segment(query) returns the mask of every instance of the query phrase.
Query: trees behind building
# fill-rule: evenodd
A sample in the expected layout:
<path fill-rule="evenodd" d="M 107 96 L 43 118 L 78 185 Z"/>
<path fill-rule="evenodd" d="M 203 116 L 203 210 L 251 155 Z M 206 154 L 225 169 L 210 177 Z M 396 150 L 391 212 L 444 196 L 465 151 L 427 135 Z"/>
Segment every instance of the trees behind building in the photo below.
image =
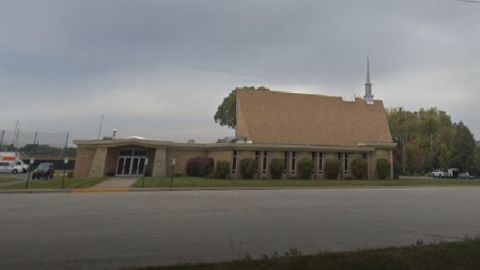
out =
<path fill-rule="evenodd" d="M 456 123 L 452 122 L 451 118 L 447 113 L 436 108 L 424 109 L 417 111 L 409 111 L 402 108 L 395 108 L 387 110 L 387 115 L 393 140 L 397 143 L 394 161 L 396 164 L 396 174 L 405 174 L 409 175 L 420 174 L 436 169 L 444 169 L 454 167 L 464 171 L 473 168 L 480 167 L 480 160 L 475 155 L 475 151 L 476 145 L 474 137 L 467 126 L 461 122 Z"/>

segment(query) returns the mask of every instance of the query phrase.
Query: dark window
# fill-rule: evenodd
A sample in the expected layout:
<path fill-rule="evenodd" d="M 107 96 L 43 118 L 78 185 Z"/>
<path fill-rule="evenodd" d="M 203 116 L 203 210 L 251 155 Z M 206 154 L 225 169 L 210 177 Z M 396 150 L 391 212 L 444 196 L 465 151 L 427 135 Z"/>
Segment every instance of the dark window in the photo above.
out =
<path fill-rule="evenodd" d="M 146 150 L 135 150 L 134 152 L 134 156 L 146 156 Z"/>
<path fill-rule="evenodd" d="M 319 154 L 318 162 L 319 162 L 318 166 L 319 170 L 319 174 L 322 174 L 323 172 L 323 154 L 321 151 Z"/>
<path fill-rule="evenodd" d="M 340 162 L 341 159 L 341 155 L 342 157 L 341 153 L 338 153 L 337 157 Z"/>
<path fill-rule="evenodd" d="M 237 161 L 237 150 L 235 150 L 233 151 L 232 166 L 232 174 L 235 174 L 236 173 Z"/>
<path fill-rule="evenodd" d="M 296 166 L 296 152 L 292 152 L 291 167 L 291 174 L 295 174 Z"/>
<path fill-rule="evenodd" d="M 285 152 L 284 153 L 284 171 L 286 174 L 288 167 L 288 162 L 289 152 L 287 151 Z"/>
<path fill-rule="evenodd" d="M 315 173 L 315 165 L 316 153 L 314 152 L 311 153 L 312 164 L 314 164 L 314 169 L 312 171 L 312 175 L 316 174 Z"/>
<path fill-rule="evenodd" d="M 119 153 L 120 156 L 132 156 L 133 152 L 133 150 L 120 150 Z"/>
<path fill-rule="evenodd" d="M 367 154 L 365 153 L 363 153 L 362 156 L 365 160 L 367 158 Z"/>
<path fill-rule="evenodd" d="M 259 170 L 260 160 L 261 151 L 255 151 L 255 155 L 256 167 L 257 167 L 256 171 L 258 174 Z"/>
<path fill-rule="evenodd" d="M 263 156 L 263 160 L 262 173 L 265 174 L 267 173 L 267 167 L 268 155 L 267 151 L 264 151 Z"/>
<path fill-rule="evenodd" d="M 348 175 L 348 155 L 346 152 L 344 155 L 344 174 L 347 175 Z"/>

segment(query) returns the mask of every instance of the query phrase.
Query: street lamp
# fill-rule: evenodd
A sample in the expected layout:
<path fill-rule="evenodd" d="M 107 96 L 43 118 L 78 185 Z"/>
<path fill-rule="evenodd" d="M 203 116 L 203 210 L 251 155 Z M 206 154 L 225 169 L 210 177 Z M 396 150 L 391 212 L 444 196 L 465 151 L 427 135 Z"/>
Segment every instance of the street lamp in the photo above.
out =
<path fill-rule="evenodd" d="M 64 159 L 63 170 L 62 182 L 61 186 L 62 190 L 64 187 L 65 175 L 66 167 L 69 161 L 69 158 L 67 157 Z"/>
<path fill-rule="evenodd" d="M 171 187 L 173 187 L 173 180 L 174 170 L 176 162 L 176 159 L 174 158 L 172 158 L 171 167 L 172 165 L 171 174 Z"/>
<path fill-rule="evenodd" d="M 34 158 L 31 158 L 29 162 L 29 167 L 28 171 L 26 184 L 25 188 L 28 189 L 29 183 L 30 178 L 32 169 L 34 164 L 35 160 Z"/>

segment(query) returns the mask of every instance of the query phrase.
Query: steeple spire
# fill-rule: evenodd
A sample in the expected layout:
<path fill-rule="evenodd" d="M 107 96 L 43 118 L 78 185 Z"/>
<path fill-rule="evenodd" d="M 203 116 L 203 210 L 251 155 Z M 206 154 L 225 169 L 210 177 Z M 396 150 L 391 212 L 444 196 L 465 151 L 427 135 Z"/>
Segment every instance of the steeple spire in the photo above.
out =
<path fill-rule="evenodd" d="M 375 103 L 373 101 L 374 96 L 372 94 L 372 85 L 370 77 L 370 70 L 369 57 L 367 54 L 367 73 L 365 87 L 365 91 L 364 100 L 368 103 L 366 104 L 371 104 Z"/>
<path fill-rule="evenodd" d="M 371 84 L 370 75 L 370 68 L 369 61 L 369 57 L 367 54 L 367 82 L 366 80 L 367 84 Z"/>

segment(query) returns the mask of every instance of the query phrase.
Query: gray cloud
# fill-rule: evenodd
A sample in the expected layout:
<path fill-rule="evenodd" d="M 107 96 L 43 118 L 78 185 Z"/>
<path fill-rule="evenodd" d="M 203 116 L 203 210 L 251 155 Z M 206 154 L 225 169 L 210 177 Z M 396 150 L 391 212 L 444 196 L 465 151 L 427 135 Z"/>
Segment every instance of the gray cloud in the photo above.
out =
<path fill-rule="evenodd" d="M 146 135 L 156 138 L 182 141 L 192 137 L 205 142 L 234 133 L 230 130 L 219 127 L 211 120 L 216 107 L 230 90 L 239 85 L 263 84 L 274 89 L 327 94 L 349 97 L 363 93 L 366 53 L 371 54 L 375 95 L 389 106 L 403 106 L 410 109 L 435 106 L 448 111 L 456 121 L 463 119 L 480 138 L 480 115 L 475 113 L 477 107 L 480 63 L 477 51 L 480 44 L 479 5 L 447 0 L 415 1 L 289 1 L 270 0 L 256 1 L 192 0 L 150 1 L 4 1 L 0 10 L 0 106 L 0 129 L 11 129 L 18 118 L 23 129 L 34 130 L 38 129 L 63 131 L 71 130 L 75 137 L 95 137 L 100 114 L 105 113 L 105 130 L 118 127 L 124 135 Z"/>

